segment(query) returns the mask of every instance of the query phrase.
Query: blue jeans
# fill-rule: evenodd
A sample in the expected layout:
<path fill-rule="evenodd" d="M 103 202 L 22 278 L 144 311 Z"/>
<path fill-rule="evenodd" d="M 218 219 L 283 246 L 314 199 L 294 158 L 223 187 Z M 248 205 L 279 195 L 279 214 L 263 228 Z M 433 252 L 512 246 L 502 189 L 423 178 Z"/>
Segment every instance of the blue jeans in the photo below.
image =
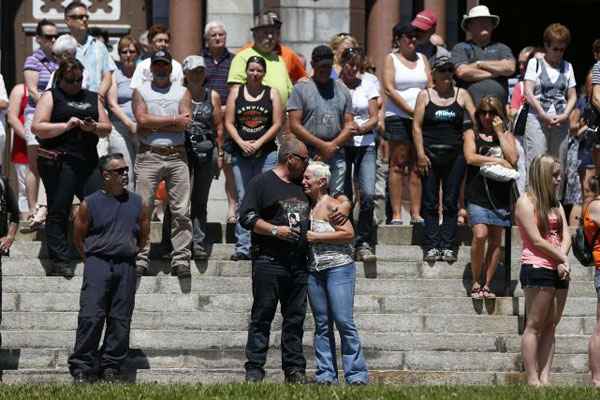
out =
<path fill-rule="evenodd" d="M 253 177 L 270 170 L 276 166 L 277 162 L 277 152 L 273 151 L 256 158 L 252 157 L 244 157 L 238 154 L 232 154 L 232 167 L 237 193 L 240 204 L 245 194 L 246 186 Z M 236 242 L 235 253 L 250 255 L 251 236 L 249 231 L 243 228 L 238 221 L 235 228 Z"/>
<path fill-rule="evenodd" d="M 335 338 L 333 330 L 333 322 L 338 327 L 341 338 L 342 361 L 346 383 L 368 383 L 368 373 L 362 347 L 356 326 L 353 320 L 353 312 L 354 290 L 356 278 L 355 263 L 346 265 L 317 272 L 310 272 L 308 279 L 308 289 L 309 299 L 315 323 L 315 331 L 314 344 L 316 359 L 316 380 L 320 383 L 333 383 L 338 381 Z"/>
<path fill-rule="evenodd" d="M 363 244 L 374 245 L 374 240 L 375 226 L 373 221 L 374 211 L 374 202 L 376 179 L 376 146 L 364 146 L 360 147 L 345 147 L 346 166 L 345 183 L 344 192 L 351 201 L 353 197 L 353 179 L 357 179 L 360 204 L 358 222 L 356 226 L 357 235 L 356 238 L 356 247 Z"/>
<path fill-rule="evenodd" d="M 465 171 L 465 160 L 461 153 L 454 160 L 442 165 L 432 165 L 427 175 L 422 177 L 422 213 L 425 223 L 423 246 L 424 251 L 434 248 L 439 249 L 457 249 L 456 239 L 458 210 L 458 202 L 462 181 Z M 439 226 L 439 216 L 438 209 L 440 184 L 442 188 L 443 223 Z"/>
<path fill-rule="evenodd" d="M 331 174 L 329 188 L 330 194 L 335 197 L 339 194 L 344 193 L 344 185 L 347 166 L 346 165 L 345 149 L 342 148 L 330 159 L 323 162 L 329 165 Z M 313 148 L 309 148 L 309 155 L 312 160 L 319 153 Z"/>

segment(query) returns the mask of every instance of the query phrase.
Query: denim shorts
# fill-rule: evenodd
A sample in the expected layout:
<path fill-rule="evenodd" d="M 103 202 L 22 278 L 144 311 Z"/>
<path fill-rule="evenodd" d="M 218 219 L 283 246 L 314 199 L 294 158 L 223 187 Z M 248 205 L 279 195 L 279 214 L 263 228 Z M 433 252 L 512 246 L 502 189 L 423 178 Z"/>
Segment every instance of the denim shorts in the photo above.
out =
<path fill-rule="evenodd" d="M 481 224 L 503 227 L 511 227 L 511 214 L 509 210 L 505 209 L 490 210 L 490 209 L 471 203 L 469 203 L 467 209 L 470 226 Z"/>
<path fill-rule="evenodd" d="M 398 116 L 390 116 L 385 118 L 385 127 L 384 138 L 389 141 L 395 142 L 408 143 L 413 143 L 412 134 L 412 120 L 407 118 L 403 118 Z"/>
<path fill-rule="evenodd" d="M 541 267 L 535 267 L 530 264 L 522 264 L 520 274 L 520 282 L 522 288 L 545 288 L 568 289 L 569 285 L 569 280 L 563 280 L 559 278 L 558 272 L 559 271 Z"/>

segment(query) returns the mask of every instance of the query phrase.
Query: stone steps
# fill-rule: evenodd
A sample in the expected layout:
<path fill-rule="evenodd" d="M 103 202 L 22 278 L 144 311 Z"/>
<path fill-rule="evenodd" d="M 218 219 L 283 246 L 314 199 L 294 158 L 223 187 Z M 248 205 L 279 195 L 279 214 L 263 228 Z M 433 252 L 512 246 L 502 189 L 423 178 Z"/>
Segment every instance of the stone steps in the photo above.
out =
<path fill-rule="evenodd" d="M 445 333 L 393 332 L 395 333 L 364 331 L 361 334 L 363 349 L 380 355 L 401 351 L 445 351 L 457 353 L 475 352 L 488 353 L 520 353 L 521 336 L 517 334 L 490 334 Z M 131 329 L 131 348 L 139 348 L 145 351 L 167 351 L 173 353 L 191 351 L 201 352 L 217 350 L 222 351 L 239 350 L 241 359 L 244 357 L 244 348 L 247 338 L 247 330 L 239 330 L 208 331 L 193 329 L 181 330 Z M 34 348 L 43 349 L 52 348 L 71 349 L 75 339 L 75 325 L 66 330 L 3 330 L 2 335 L 3 348 L 12 349 Z M 587 354 L 589 335 L 558 335 L 556 341 L 556 354 Z M 272 330 L 270 341 L 270 348 L 279 348 L 281 337 L 280 331 Z M 308 348 L 312 347 L 312 335 L 308 331 L 304 338 L 304 345 Z M 389 364 L 373 366 L 390 368 Z M 370 364 L 375 362 L 371 359 Z"/>
<path fill-rule="evenodd" d="M 421 244 L 423 237 L 423 226 L 405 226 L 379 225 L 377 228 L 377 243 L 386 245 L 417 245 Z M 207 225 L 207 236 L 210 241 L 216 243 L 235 243 L 234 229 L 235 225 L 212 221 Z M 470 245 L 472 238 L 471 228 L 468 226 L 458 226 L 457 241 L 463 245 Z M 39 241 L 44 239 L 45 235 L 43 229 L 39 231 L 31 233 L 18 233 L 17 239 L 27 241 Z M 152 222 L 151 233 L 151 242 L 159 242 L 161 238 L 161 222 Z M 515 246 L 520 246 L 521 241 L 517 226 L 513 227 L 511 233 L 511 244 Z M 210 212 L 209 213 L 209 218 L 214 218 Z"/>

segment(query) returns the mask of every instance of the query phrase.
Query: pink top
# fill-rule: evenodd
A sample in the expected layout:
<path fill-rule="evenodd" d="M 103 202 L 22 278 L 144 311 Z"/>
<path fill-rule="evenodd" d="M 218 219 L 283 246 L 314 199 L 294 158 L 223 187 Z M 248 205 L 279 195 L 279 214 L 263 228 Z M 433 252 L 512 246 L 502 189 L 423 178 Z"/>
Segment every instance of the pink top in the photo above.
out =
<path fill-rule="evenodd" d="M 524 86 L 523 82 L 520 82 L 514 87 L 511 99 L 511 107 L 514 109 L 519 110 L 521 106 L 525 105 L 526 99 L 526 98 L 524 94 L 523 87 Z"/>
<path fill-rule="evenodd" d="M 519 229 L 522 240 L 522 247 L 521 264 L 530 264 L 536 267 L 541 267 L 553 270 L 557 269 L 559 263 L 532 245 L 531 239 L 530 239 L 523 228 L 519 225 Z M 560 248 L 561 244 L 560 232 L 562 228 L 559 217 L 553 213 L 548 216 L 549 227 L 549 231 L 544 238 L 546 240 L 556 248 Z"/>

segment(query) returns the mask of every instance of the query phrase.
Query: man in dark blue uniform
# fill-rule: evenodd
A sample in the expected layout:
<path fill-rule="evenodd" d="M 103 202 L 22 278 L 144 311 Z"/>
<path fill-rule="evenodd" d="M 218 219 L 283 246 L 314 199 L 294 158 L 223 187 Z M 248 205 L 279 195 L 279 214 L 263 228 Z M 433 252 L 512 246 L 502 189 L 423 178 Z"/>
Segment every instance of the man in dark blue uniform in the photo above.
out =
<path fill-rule="evenodd" d="M 74 242 L 85 262 L 75 347 L 69 359 L 69 368 L 75 383 L 91 382 L 100 377 L 108 381 L 118 380 L 120 376 L 120 367 L 128 356 L 130 327 L 136 287 L 135 256 L 148 240 L 150 228 L 149 209 L 143 206 L 140 196 L 126 189 L 128 181 L 128 167 L 121 153 L 113 153 L 100 158 L 99 165 L 103 179 L 103 188 L 87 197 L 81 204 L 74 225 Z M 107 325 L 103 346 L 98 349 L 105 320 Z"/>

